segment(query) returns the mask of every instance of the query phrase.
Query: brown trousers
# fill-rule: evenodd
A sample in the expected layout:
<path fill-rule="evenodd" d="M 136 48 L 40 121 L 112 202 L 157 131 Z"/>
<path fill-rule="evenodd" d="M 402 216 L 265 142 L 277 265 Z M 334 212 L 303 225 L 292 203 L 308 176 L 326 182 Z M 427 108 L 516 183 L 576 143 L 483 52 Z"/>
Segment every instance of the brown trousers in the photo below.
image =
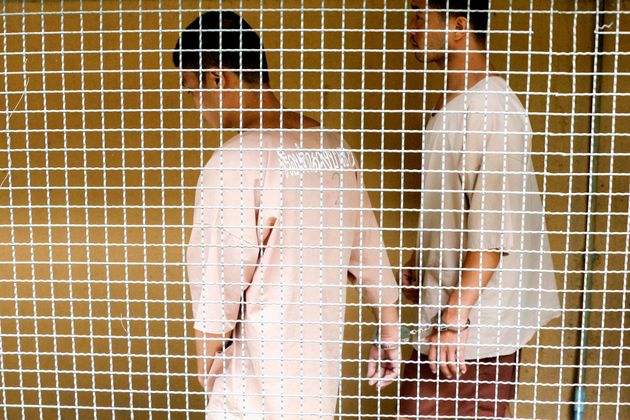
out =
<path fill-rule="evenodd" d="M 504 418 L 509 405 L 515 395 L 518 352 L 508 355 L 467 361 L 467 372 L 456 379 L 447 379 L 440 374 L 434 374 L 430 369 L 427 357 L 414 351 L 410 360 L 405 365 L 401 389 L 400 416 L 421 419 L 432 419 L 437 420 L 475 418 Z"/>

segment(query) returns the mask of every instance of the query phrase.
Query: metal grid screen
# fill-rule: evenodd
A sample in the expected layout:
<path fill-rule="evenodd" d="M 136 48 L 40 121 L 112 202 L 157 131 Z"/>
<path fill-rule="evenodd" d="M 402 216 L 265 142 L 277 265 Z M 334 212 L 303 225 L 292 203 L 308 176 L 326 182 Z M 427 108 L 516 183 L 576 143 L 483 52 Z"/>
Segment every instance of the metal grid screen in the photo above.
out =
<path fill-rule="evenodd" d="M 425 413 L 426 418 L 629 418 L 628 264 L 629 242 L 628 42 L 630 14 L 626 0 L 491 0 L 484 45 L 475 15 L 444 2 L 371 0 L 159 1 L 8 1 L 2 2 L 0 181 L 0 399 L 3 418 L 248 418 L 411 417 Z M 223 33 L 212 46 L 199 31 L 177 44 L 183 30 L 207 11 L 234 11 L 254 29 L 234 29 L 222 13 L 213 33 Z M 269 83 L 264 83 L 260 49 L 250 42 L 257 33 L 267 56 Z M 436 372 L 416 354 L 436 350 Z M 195 40 L 202 50 L 222 51 L 214 62 L 194 51 Z"/>

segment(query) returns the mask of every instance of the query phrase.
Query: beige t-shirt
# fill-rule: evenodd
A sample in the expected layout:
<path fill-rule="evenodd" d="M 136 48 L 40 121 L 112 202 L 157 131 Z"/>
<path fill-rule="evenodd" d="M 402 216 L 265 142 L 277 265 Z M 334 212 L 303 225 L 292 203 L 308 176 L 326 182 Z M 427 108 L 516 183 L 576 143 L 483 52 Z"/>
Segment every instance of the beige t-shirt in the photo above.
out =
<path fill-rule="evenodd" d="M 253 132 L 233 138 L 211 157 L 199 179 L 194 220 L 187 257 L 195 329 L 209 333 L 223 333 L 233 330 L 234 341 L 213 365 L 210 373 L 215 380 L 208 390 L 207 418 L 333 418 L 335 411 L 340 376 L 346 287 L 349 272 L 362 291 L 364 302 L 374 304 L 394 304 L 398 298 L 397 286 L 381 238 L 381 233 L 353 157 L 339 136 L 319 131 L 302 133 L 275 131 Z"/>
<path fill-rule="evenodd" d="M 531 129 L 526 112 L 519 100 L 501 77 L 488 77 L 453 99 L 430 119 L 424 133 L 421 204 L 419 217 L 418 266 L 422 269 L 421 324 L 426 326 L 439 310 L 446 307 L 450 293 L 459 284 L 463 259 L 467 251 L 501 250 L 503 254 L 499 267 L 470 313 L 470 326 L 465 355 L 466 359 L 476 359 L 513 353 L 527 343 L 539 328 L 559 314 L 559 304 L 541 198 L 529 153 L 531 144 Z M 419 349 L 426 354 L 428 346 L 422 345 Z"/>

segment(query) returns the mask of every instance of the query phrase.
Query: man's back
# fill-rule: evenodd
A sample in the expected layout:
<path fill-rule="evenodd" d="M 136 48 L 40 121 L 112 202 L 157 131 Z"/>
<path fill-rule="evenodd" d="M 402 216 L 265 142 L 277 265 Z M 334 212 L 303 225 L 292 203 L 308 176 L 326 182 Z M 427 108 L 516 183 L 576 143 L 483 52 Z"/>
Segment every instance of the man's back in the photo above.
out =
<path fill-rule="evenodd" d="M 197 329 L 212 333 L 223 333 L 235 326 L 233 343 L 212 366 L 212 374 L 219 375 L 212 386 L 207 415 L 221 417 L 229 409 L 236 415 L 247 413 L 271 416 L 326 417 L 334 415 L 340 372 L 346 279 L 349 271 L 367 283 L 392 285 L 380 296 L 385 303 L 396 302 L 395 282 L 389 268 L 380 275 L 378 267 L 388 267 L 387 255 L 382 250 L 380 235 L 367 195 L 363 193 L 352 153 L 345 149 L 340 137 L 320 130 L 298 131 L 265 130 L 250 133 L 230 140 L 212 157 L 200 179 L 197 201 L 198 208 L 207 205 L 212 215 L 204 218 L 217 226 L 198 227 L 204 220 L 196 220 L 188 256 L 192 279 L 202 279 L 198 284 L 191 283 Z M 195 272 L 194 261 L 205 261 L 197 267 L 206 273 Z M 371 249 L 361 258 L 360 245 Z M 368 296 L 376 290 L 367 288 Z"/>

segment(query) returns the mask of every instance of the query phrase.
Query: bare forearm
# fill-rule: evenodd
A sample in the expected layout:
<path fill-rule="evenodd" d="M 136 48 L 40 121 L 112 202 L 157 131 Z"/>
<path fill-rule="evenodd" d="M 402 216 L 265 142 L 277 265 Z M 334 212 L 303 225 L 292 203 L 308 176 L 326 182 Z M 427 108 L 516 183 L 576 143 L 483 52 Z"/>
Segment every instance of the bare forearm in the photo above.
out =
<path fill-rule="evenodd" d="M 456 288 L 449 297 L 448 308 L 445 314 L 445 322 L 455 324 L 465 323 L 468 318 L 471 309 L 477 302 L 482 289 L 487 286 L 494 274 L 496 268 L 499 264 L 501 256 L 500 251 L 488 251 L 484 252 L 468 252 L 464 260 L 462 273 L 459 287 Z"/>
<path fill-rule="evenodd" d="M 398 310 L 396 306 L 391 305 L 389 306 L 384 306 L 379 308 L 375 307 L 373 310 L 375 317 L 381 322 L 380 337 L 381 341 L 386 342 L 399 342 L 399 325 Z"/>

